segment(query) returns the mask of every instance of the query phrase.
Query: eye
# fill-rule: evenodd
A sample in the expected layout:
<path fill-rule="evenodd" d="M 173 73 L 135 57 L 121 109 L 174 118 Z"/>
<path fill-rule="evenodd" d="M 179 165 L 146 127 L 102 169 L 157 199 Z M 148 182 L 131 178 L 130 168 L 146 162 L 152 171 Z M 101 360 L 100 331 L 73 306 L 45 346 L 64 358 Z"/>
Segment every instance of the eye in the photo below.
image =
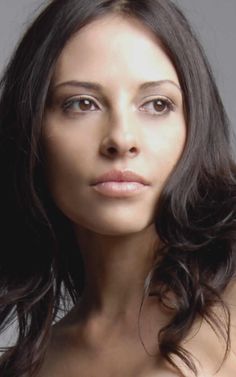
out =
<path fill-rule="evenodd" d="M 86 112 L 95 111 L 99 108 L 95 102 L 91 99 L 87 97 L 78 97 L 67 100 L 63 103 L 62 108 L 63 112 L 68 113 L 81 113 Z"/>
<path fill-rule="evenodd" d="M 159 97 L 147 102 L 143 105 L 142 104 L 141 109 L 148 109 L 143 111 L 148 112 L 149 112 L 153 115 L 157 115 L 158 116 L 166 114 L 174 110 L 174 106 L 173 102 L 166 98 L 163 98 Z"/>

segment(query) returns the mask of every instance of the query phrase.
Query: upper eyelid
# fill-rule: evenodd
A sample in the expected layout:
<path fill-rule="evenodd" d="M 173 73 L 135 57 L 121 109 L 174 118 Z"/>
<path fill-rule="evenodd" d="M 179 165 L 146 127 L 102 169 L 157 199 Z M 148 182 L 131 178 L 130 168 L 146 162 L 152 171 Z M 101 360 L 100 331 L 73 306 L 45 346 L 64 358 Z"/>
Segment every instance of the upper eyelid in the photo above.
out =
<path fill-rule="evenodd" d="M 144 104 L 155 101 L 155 99 L 162 99 L 169 103 L 173 106 L 176 107 L 177 105 L 176 101 L 175 101 L 168 97 L 163 95 L 156 95 L 155 97 L 155 94 L 152 98 L 148 97 L 150 99 L 146 101 L 142 104 Z"/>
<path fill-rule="evenodd" d="M 104 102 L 107 102 L 105 101 L 100 101 L 98 98 L 89 96 L 90 95 L 84 95 L 80 94 L 82 95 L 77 95 L 71 96 L 66 99 L 61 100 L 62 104 L 62 105 L 67 103 L 70 102 L 78 100 L 78 101 L 82 99 L 86 99 L 90 100 L 90 101 L 95 103 L 98 107 L 100 107 L 99 103 L 102 102 L 103 102 L 104 103 L 102 105 L 105 106 L 105 104 Z"/>

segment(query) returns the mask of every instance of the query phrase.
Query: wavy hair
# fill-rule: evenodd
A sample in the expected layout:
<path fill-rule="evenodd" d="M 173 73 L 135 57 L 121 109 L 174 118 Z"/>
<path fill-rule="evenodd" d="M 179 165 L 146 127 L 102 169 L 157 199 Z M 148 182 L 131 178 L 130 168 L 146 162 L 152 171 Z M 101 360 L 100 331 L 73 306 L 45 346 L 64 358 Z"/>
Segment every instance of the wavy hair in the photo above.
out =
<path fill-rule="evenodd" d="M 184 151 L 178 164 L 166 183 L 156 209 L 155 226 L 164 246 L 147 278 L 144 290 L 146 295 L 155 295 L 163 306 L 171 308 L 173 315 L 169 323 L 159 332 L 158 339 L 160 355 L 178 369 L 173 357 L 179 357 L 197 376 L 197 369 L 189 353 L 181 345 L 198 317 L 206 320 L 225 341 L 225 359 L 230 348 L 230 313 L 222 298 L 222 293 L 235 275 L 235 203 L 236 199 L 235 167 L 230 148 L 229 123 L 210 68 L 202 48 L 184 15 L 171 0 L 52 0 L 28 29 L 15 51 L 0 82 L 0 160 L 1 182 L 0 188 L 1 232 L 0 275 L 0 334 L 17 319 L 18 332 L 15 346 L 7 347 L 0 361 L 0 375 L 7 377 L 18 377 L 26 373 L 34 374 L 42 363 L 50 337 L 52 323 L 56 321 L 60 310 L 68 310 L 68 298 L 74 305 L 81 296 L 84 286 L 84 271 L 82 258 L 68 219 L 55 206 L 43 178 L 43 156 L 41 144 L 42 123 L 50 86 L 56 62 L 67 41 L 84 26 L 108 13 L 116 13 L 139 20 L 154 33 L 174 65 L 183 91 L 187 130 L 187 139 Z M 213 308 L 218 302 L 225 312 L 224 324 L 215 314 Z M 172 292 L 175 298 L 174 308 L 168 300 L 168 292 Z"/>

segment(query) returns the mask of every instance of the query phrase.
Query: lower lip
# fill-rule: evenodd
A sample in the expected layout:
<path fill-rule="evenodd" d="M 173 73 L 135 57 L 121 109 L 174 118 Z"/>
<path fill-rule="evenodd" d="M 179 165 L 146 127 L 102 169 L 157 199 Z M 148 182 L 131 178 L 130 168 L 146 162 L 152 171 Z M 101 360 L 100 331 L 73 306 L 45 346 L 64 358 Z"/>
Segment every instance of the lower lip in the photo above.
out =
<path fill-rule="evenodd" d="M 110 181 L 108 182 L 103 182 L 92 186 L 96 191 L 106 196 L 115 197 L 127 197 L 139 194 L 140 193 L 147 189 L 148 186 L 138 182 L 122 182 Z"/>

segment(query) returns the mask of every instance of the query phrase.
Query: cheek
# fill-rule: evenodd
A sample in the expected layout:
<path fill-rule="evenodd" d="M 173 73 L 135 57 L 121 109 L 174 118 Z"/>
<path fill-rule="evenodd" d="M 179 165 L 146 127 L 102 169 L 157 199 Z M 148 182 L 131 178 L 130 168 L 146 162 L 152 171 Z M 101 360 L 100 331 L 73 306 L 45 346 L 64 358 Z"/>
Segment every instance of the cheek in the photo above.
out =
<path fill-rule="evenodd" d="M 181 117 L 173 117 L 173 120 L 157 124 L 157 128 L 152 130 L 152 131 L 148 136 L 148 147 L 151 152 L 153 162 L 157 170 L 159 178 L 166 179 L 172 171 L 179 160 L 183 151 L 186 139 L 186 127 L 184 119 Z"/>
<path fill-rule="evenodd" d="M 63 180 L 72 175 L 75 170 L 81 171 L 79 170 L 89 162 L 90 155 L 88 152 L 88 148 L 92 151 L 91 142 L 89 145 L 89 138 L 86 139 L 83 134 L 76 133 L 72 130 L 60 132 L 56 130 L 51 127 L 52 130 L 50 134 L 44 135 L 44 139 L 43 143 L 44 149 L 44 154 L 48 173 L 53 177 L 61 178 Z"/>
<path fill-rule="evenodd" d="M 76 155 L 76 151 L 70 150 L 70 145 L 63 143 L 59 140 L 55 138 L 51 138 L 46 140 L 44 144 L 45 164 L 45 168 L 44 172 L 48 187 L 49 190 L 55 199 L 62 196 L 63 198 L 65 195 L 65 191 L 64 184 L 67 182 L 70 188 L 73 184 L 73 180 L 75 179 L 74 168 L 77 164 L 77 170 L 78 166 L 79 156 Z"/>
<path fill-rule="evenodd" d="M 75 194 L 74 188 L 76 188 L 76 194 L 80 196 L 83 192 L 83 185 L 80 183 L 83 182 L 84 174 L 86 170 L 87 163 L 85 157 L 81 158 L 81 154 L 85 152 L 78 153 L 79 149 L 73 148 L 73 143 L 70 143 L 64 140 L 53 138 L 55 139 L 46 140 L 44 149 L 46 166 L 44 171 L 47 187 L 57 207 L 67 216 L 71 213 L 71 199 L 73 201 Z"/>

